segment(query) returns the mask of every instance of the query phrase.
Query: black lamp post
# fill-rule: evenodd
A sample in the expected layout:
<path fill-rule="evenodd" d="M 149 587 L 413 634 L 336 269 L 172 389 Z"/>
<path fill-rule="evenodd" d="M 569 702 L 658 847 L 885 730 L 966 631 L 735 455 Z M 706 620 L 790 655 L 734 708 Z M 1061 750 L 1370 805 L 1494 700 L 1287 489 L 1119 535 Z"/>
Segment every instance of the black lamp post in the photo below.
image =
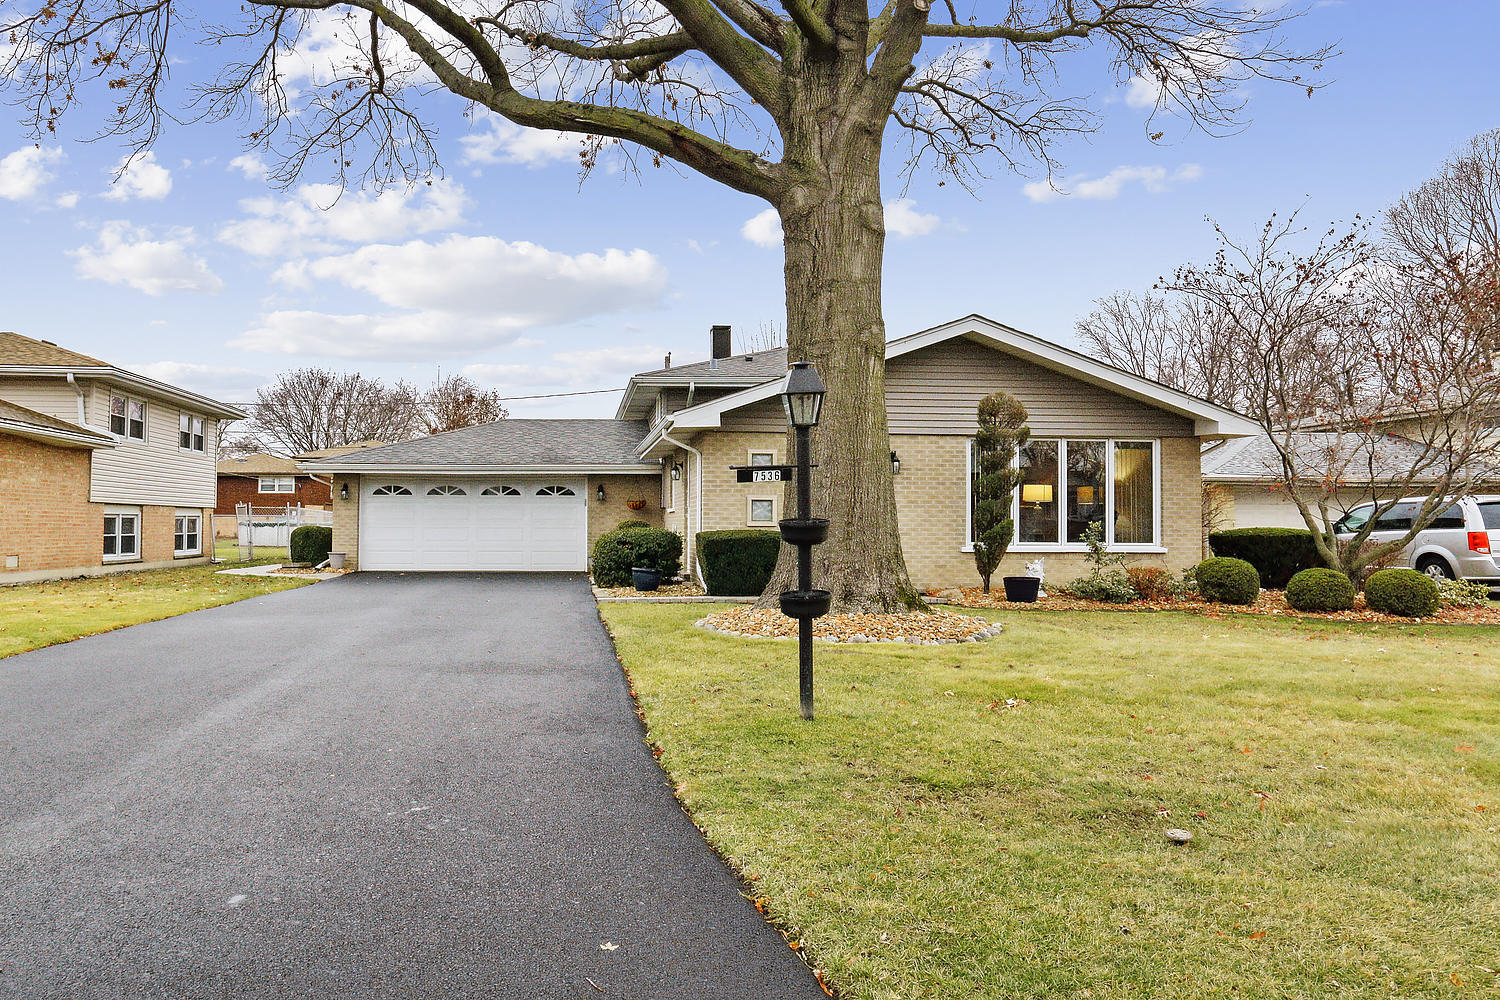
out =
<path fill-rule="evenodd" d="M 801 714 L 804 719 L 813 719 L 812 658 L 812 620 L 828 612 L 832 598 L 828 590 L 815 590 L 812 586 L 811 548 L 826 539 L 829 521 L 811 517 L 810 430 L 818 423 L 825 389 L 814 367 L 808 361 L 793 362 L 788 374 L 782 399 L 788 420 L 796 433 L 797 469 L 796 473 L 797 503 L 796 518 L 779 521 L 782 540 L 798 547 L 798 587 L 779 595 L 782 613 L 799 621 L 799 685 Z"/>

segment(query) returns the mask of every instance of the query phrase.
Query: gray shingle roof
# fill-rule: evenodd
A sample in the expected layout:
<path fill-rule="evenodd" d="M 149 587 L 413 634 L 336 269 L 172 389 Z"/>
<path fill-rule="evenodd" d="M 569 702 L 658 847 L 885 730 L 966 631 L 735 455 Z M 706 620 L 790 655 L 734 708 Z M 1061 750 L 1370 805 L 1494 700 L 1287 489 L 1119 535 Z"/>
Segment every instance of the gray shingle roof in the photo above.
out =
<path fill-rule="evenodd" d="M 636 374 L 635 379 L 655 379 L 678 376 L 700 382 L 717 379 L 730 380 L 752 379 L 762 381 L 781 376 L 787 371 L 787 347 L 782 347 L 756 352 L 746 352 L 720 359 L 716 362 L 707 361 L 688 364 Z"/>
<path fill-rule="evenodd" d="M 1304 432 L 1296 435 L 1292 446 L 1297 465 L 1308 472 L 1337 468 L 1343 471 L 1341 478 L 1349 482 L 1360 481 L 1369 465 L 1369 458 L 1373 452 L 1373 480 L 1384 481 L 1406 476 L 1417 464 L 1432 464 L 1431 452 L 1418 442 L 1392 434 L 1372 439 L 1359 434 L 1338 434 L 1331 432 Z M 1203 478 L 1212 481 L 1274 481 L 1280 479 L 1280 457 L 1269 435 L 1260 434 L 1250 437 L 1230 440 L 1204 453 L 1201 466 Z"/>
<path fill-rule="evenodd" d="M 655 468 L 655 463 L 639 463 L 635 449 L 648 432 L 646 422 L 608 419 L 511 419 L 445 432 L 406 442 L 362 450 L 318 462 L 304 463 L 309 469 L 321 464 L 352 468 L 360 466 L 578 466 L 583 467 L 633 465 Z"/>
<path fill-rule="evenodd" d="M 0 399 L 0 419 L 42 432 L 59 432 L 94 439 L 101 443 L 112 444 L 112 439 L 97 431 Z"/>

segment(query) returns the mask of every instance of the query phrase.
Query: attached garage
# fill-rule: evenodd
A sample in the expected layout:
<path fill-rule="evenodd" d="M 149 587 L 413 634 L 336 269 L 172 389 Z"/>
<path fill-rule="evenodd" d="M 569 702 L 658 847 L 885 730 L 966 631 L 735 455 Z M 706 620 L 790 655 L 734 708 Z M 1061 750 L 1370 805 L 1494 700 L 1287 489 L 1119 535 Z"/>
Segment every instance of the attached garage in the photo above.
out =
<path fill-rule="evenodd" d="M 361 485 L 360 566 L 369 570 L 452 571 L 463 570 L 526 571 L 582 571 L 587 569 L 587 499 L 584 479 L 551 477 L 532 479 L 501 477 L 420 480 L 408 477 L 368 478 Z"/>
<path fill-rule="evenodd" d="M 440 572 L 450 571 L 587 572 L 592 541 L 627 518 L 661 525 L 662 465 L 638 458 L 637 449 L 648 430 L 643 421 L 507 419 L 414 440 L 301 463 L 300 468 L 331 483 L 333 498 L 333 551 L 345 553 L 346 565 L 362 570 Z"/>

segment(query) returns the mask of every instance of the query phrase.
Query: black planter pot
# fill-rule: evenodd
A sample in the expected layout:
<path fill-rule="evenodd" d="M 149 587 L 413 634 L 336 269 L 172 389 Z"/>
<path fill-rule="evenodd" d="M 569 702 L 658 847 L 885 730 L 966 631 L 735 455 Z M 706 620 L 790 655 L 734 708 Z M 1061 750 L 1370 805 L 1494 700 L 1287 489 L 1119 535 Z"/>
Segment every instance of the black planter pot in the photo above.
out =
<path fill-rule="evenodd" d="M 821 544 L 826 540 L 830 522 L 826 519 L 811 519 L 805 520 L 785 519 L 778 522 L 783 541 L 789 544 Z"/>
<path fill-rule="evenodd" d="M 1007 602 L 1016 603 L 1031 603 L 1036 602 L 1041 582 L 1038 578 L 1029 576 L 1007 576 L 1002 578 Z"/>
<path fill-rule="evenodd" d="M 783 615 L 796 619 L 820 617 L 827 614 L 831 604 L 831 592 L 824 590 L 813 590 L 804 591 L 785 591 L 779 595 L 780 605 Z"/>
<path fill-rule="evenodd" d="M 632 581 L 634 588 L 638 591 L 656 591 L 661 584 L 662 574 L 660 570 L 652 568 L 632 567 Z"/>

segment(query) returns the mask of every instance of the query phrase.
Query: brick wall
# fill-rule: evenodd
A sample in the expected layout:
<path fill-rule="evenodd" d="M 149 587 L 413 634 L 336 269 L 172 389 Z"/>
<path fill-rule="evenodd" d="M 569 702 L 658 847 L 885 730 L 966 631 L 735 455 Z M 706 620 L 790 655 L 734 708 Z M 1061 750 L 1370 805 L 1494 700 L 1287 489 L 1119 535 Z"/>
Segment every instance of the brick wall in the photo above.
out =
<path fill-rule="evenodd" d="M 345 565 L 352 569 L 358 569 L 358 543 L 360 476 L 356 475 L 336 474 L 333 478 L 334 484 L 331 502 L 332 507 L 333 535 L 331 551 L 345 553 Z M 349 500 L 340 500 L 338 492 L 345 483 L 348 487 Z"/>
<path fill-rule="evenodd" d="M 296 491 L 292 493 L 259 493 L 259 476 L 219 475 L 217 482 L 217 500 L 215 512 L 224 515 L 233 515 L 237 503 L 249 503 L 255 506 L 283 506 L 289 504 L 324 508 L 331 504 L 331 490 L 328 484 L 315 480 L 310 476 L 297 476 L 295 480 Z"/>
<path fill-rule="evenodd" d="M 748 499 L 753 498 L 769 498 L 775 500 L 775 518 L 783 518 L 784 490 L 780 484 L 743 484 L 736 482 L 735 474 L 729 467 L 749 465 L 749 451 L 774 451 L 776 464 L 790 464 L 786 451 L 786 435 L 782 433 L 742 432 L 712 432 L 700 435 L 692 444 L 702 451 L 705 472 L 703 500 L 705 511 L 701 530 L 741 529 L 754 526 L 748 523 Z"/>
<path fill-rule="evenodd" d="M 663 526 L 663 510 L 661 504 L 661 477 L 657 475 L 611 475 L 587 477 L 588 524 L 588 546 L 591 555 L 594 543 L 600 536 L 626 520 L 641 520 L 658 527 Z M 637 511 L 626 506 L 631 499 L 645 501 L 645 507 Z M 604 485 L 606 498 L 602 504 L 597 498 L 597 488 Z"/>
<path fill-rule="evenodd" d="M 96 505 L 89 504 L 90 452 L 85 449 L 64 448 L 0 433 L 0 581 L 8 573 L 97 565 L 102 562 L 102 521 L 96 518 Z M 6 557 L 17 557 L 17 565 L 8 571 Z"/>

